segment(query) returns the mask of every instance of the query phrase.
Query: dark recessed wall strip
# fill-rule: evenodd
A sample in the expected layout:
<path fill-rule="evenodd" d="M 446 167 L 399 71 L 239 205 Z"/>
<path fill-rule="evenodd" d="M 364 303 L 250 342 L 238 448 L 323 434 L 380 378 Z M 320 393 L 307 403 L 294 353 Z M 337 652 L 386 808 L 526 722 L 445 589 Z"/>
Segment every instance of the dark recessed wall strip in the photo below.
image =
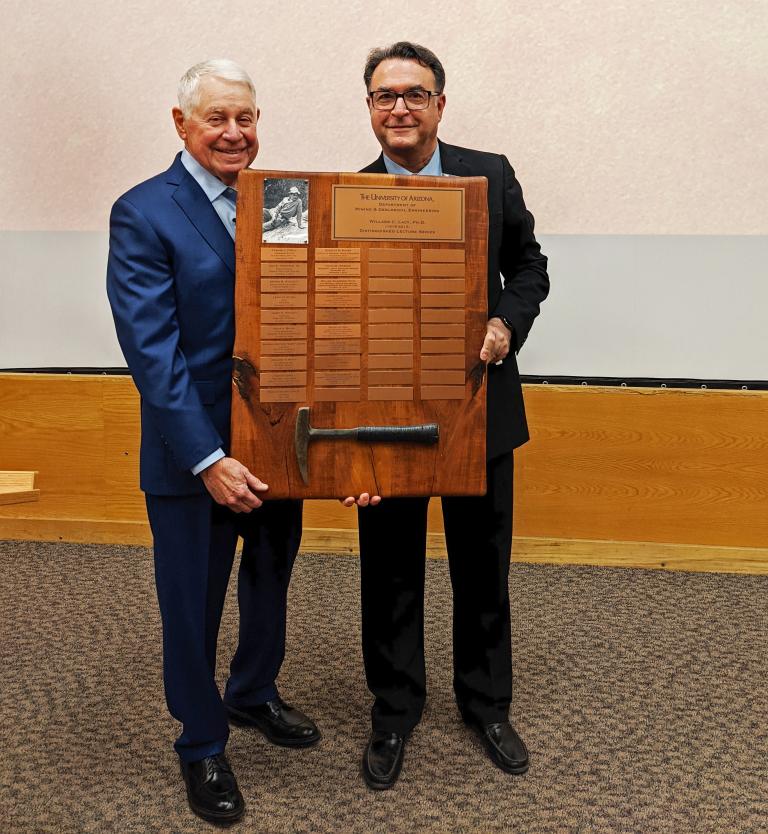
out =
<path fill-rule="evenodd" d="M 88 368 L 72 367 L 44 367 L 46 368 L 37 367 L 35 368 L 0 368 L 0 373 L 25 373 L 69 375 L 73 374 L 92 375 L 129 375 L 128 369 L 124 367 L 104 368 L 86 367 Z"/>
<path fill-rule="evenodd" d="M 722 380 L 679 378 L 618 377 L 520 375 L 525 384 L 593 386 L 631 387 L 652 388 L 684 388 L 726 390 L 768 390 L 768 380 Z M 10 368 L 0 369 L 0 373 L 76 374 L 93 375 L 128 375 L 128 368 L 62 368 L 50 367 L 48 368 Z"/>
<path fill-rule="evenodd" d="M 723 380 L 680 378 L 615 377 L 544 376 L 528 375 L 521 375 L 521 380 L 528 384 L 575 385 L 587 387 L 594 386 L 657 388 L 683 388 L 727 390 L 768 390 L 768 380 Z"/>

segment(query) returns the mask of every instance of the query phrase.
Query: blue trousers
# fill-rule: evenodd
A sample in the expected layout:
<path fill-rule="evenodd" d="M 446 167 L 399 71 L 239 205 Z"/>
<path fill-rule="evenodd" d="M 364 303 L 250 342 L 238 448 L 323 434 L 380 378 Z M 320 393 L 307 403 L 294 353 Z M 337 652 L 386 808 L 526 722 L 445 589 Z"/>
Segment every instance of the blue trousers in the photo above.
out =
<path fill-rule="evenodd" d="M 231 664 L 224 700 L 234 706 L 253 706 L 277 697 L 275 681 L 284 657 L 287 592 L 294 559 L 300 545 L 302 504 L 296 501 L 268 501 L 248 514 L 236 514 L 216 504 L 208 494 L 188 496 L 145 495 L 154 542 L 155 577 L 163 631 L 163 670 L 166 699 L 170 714 L 184 725 L 174 747 L 183 761 L 194 761 L 223 751 L 230 733 L 225 708 L 215 680 L 217 637 L 238 536 L 243 536 L 243 550 L 238 575 L 239 643 Z"/>

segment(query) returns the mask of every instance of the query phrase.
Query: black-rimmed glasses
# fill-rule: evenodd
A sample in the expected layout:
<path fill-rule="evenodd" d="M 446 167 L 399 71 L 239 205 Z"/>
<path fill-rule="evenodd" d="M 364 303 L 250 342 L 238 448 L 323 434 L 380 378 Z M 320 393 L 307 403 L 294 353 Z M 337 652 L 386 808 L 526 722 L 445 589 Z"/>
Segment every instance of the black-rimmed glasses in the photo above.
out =
<path fill-rule="evenodd" d="M 402 93 L 398 93 L 388 90 L 379 90 L 370 92 L 369 95 L 373 108 L 377 110 L 389 111 L 394 109 L 399 98 L 403 99 L 405 106 L 408 110 L 421 110 L 426 109 L 429 105 L 431 97 L 435 97 L 441 95 L 441 93 L 420 89 L 412 89 Z"/>

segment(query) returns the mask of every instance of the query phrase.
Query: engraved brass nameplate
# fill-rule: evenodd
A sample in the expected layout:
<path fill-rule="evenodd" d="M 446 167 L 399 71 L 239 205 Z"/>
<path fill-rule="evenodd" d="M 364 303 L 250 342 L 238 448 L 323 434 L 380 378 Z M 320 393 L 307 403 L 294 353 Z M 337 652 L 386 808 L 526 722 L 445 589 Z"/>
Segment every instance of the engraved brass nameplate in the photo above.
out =
<path fill-rule="evenodd" d="M 351 262 L 317 262 L 315 265 L 315 276 L 359 276 L 361 273 L 360 262 Z"/>
<path fill-rule="evenodd" d="M 360 278 L 344 278 L 335 277 L 331 278 L 317 278 L 315 285 L 315 291 L 323 293 L 330 292 L 352 292 L 359 293 L 361 288 L 361 282 Z"/>
<path fill-rule="evenodd" d="M 307 261 L 307 248 L 289 248 L 267 247 L 262 247 L 260 253 L 261 261 Z"/>
<path fill-rule="evenodd" d="M 273 261 L 263 262 L 261 266 L 261 274 L 264 276 L 298 276 L 300 277 L 307 276 L 307 266 L 306 262 L 302 262 L 287 260 L 282 261 Z"/>
<path fill-rule="evenodd" d="M 360 261 L 361 254 L 361 250 L 357 248 L 340 247 L 328 248 L 319 247 L 315 249 L 315 261 L 331 261 L 335 262 L 350 261 Z"/>
<path fill-rule="evenodd" d="M 464 242 L 464 188 L 425 188 L 417 187 L 401 188 L 388 186 L 374 187 L 363 187 L 347 185 L 333 185 L 332 238 L 337 239 L 370 240 L 405 240 Z"/>

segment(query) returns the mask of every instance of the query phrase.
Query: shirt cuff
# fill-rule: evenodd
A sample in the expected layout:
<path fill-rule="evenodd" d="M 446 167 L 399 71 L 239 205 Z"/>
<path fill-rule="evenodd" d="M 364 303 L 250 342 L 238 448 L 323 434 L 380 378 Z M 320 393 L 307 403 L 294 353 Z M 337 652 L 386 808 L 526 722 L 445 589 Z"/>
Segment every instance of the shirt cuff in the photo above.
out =
<path fill-rule="evenodd" d="M 217 461 L 225 457 L 224 451 L 220 448 L 219 448 L 194 466 L 191 470 L 192 474 L 196 476 L 205 469 Z"/>

